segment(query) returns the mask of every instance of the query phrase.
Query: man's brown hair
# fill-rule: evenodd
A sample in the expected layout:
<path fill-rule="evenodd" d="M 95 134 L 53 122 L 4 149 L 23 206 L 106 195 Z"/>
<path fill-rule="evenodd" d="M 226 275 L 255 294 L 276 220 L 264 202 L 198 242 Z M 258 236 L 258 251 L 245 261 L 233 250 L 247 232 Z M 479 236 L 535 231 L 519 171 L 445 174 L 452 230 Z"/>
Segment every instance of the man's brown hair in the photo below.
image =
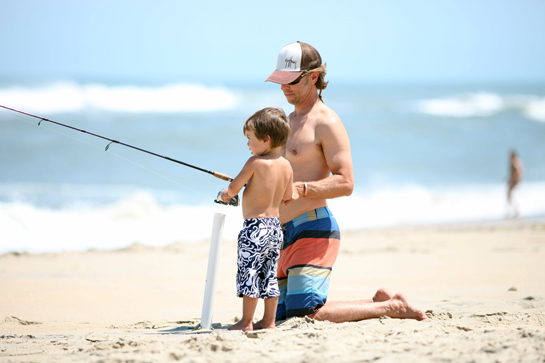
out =
<path fill-rule="evenodd" d="M 321 97 L 322 90 L 325 90 L 329 82 L 329 81 L 325 82 L 326 70 L 326 65 L 328 64 L 324 64 L 319 67 L 303 72 L 303 76 L 316 72 L 318 72 L 318 79 L 315 84 L 316 87 L 319 91 L 319 97 L 322 102 L 323 102 L 322 95 Z"/>
<path fill-rule="evenodd" d="M 268 135 L 271 141 L 271 148 L 275 148 L 283 146 L 286 144 L 291 132 L 291 129 L 289 121 L 284 111 L 280 108 L 269 107 L 258 111 L 249 118 L 246 121 L 243 128 L 243 132 L 245 135 L 247 130 L 252 131 L 257 138 L 264 141 Z"/>

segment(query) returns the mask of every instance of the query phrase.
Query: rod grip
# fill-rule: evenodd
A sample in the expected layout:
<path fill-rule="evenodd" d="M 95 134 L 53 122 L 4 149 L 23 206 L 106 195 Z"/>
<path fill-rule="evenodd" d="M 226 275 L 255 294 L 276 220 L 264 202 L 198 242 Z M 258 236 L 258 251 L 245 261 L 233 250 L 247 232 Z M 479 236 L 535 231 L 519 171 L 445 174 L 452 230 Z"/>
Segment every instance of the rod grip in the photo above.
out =
<path fill-rule="evenodd" d="M 225 174 L 218 172 L 213 172 L 213 175 L 218 178 L 227 181 L 233 181 L 233 179 L 229 176 Z"/>

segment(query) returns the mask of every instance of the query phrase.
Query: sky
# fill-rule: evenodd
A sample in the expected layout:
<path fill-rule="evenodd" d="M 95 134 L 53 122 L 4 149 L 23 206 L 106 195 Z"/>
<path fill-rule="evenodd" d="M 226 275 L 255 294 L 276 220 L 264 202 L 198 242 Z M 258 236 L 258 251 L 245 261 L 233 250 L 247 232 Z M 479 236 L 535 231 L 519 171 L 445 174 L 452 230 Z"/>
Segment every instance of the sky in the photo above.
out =
<path fill-rule="evenodd" d="M 261 82 L 275 69 L 278 52 L 284 45 L 299 40 L 313 45 L 327 64 L 330 79 L 351 82 L 541 82 L 545 82 L 545 0 L 381 0 L 269 2 L 248 1 L 100 0 L 0 0 L 0 79 L 43 79 L 134 80 L 158 82 Z"/>

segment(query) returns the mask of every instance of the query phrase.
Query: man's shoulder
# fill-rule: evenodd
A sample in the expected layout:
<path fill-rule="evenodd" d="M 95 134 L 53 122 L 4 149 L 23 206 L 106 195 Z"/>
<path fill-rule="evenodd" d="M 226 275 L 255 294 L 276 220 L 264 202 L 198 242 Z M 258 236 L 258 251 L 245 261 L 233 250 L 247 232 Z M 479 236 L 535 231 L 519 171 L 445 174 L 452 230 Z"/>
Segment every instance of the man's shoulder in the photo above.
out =
<path fill-rule="evenodd" d="M 319 115 L 316 120 L 314 129 L 317 137 L 324 142 L 324 140 L 331 140 L 337 138 L 343 138 L 347 135 L 346 129 L 341 119 L 336 112 L 329 107 L 325 105 L 319 109 Z"/>
<path fill-rule="evenodd" d="M 318 101 L 312 108 L 311 114 L 319 121 L 324 122 L 333 122 L 341 120 L 339 116 L 333 109 L 321 101 Z"/>
<path fill-rule="evenodd" d="M 328 106 L 323 103 L 324 102 L 320 102 L 314 107 L 313 112 L 316 119 L 317 124 L 329 125 L 333 125 L 338 123 L 342 123 L 340 118 L 336 112 Z"/>

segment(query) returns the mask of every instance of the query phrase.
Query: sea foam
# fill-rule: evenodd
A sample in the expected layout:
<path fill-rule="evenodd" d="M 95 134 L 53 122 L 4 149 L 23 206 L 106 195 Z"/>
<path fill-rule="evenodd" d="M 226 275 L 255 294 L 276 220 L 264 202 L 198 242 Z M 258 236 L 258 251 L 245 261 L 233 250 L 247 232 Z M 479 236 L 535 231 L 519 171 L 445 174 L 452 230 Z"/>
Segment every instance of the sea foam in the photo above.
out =
<path fill-rule="evenodd" d="M 220 212 L 227 215 L 230 222 L 223 232 L 226 239 L 234 239 L 242 223 L 241 208 L 230 208 L 212 205 L 192 206 L 186 205 L 160 206 L 151 195 L 145 192 L 138 192 L 133 195 L 118 202 L 103 206 L 86 207 L 81 205 L 60 209 L 39 208 L 27 203 L 0 203 L 0 225 L 2 225 L 0 249 L 0 254 L 11 251 L 44 252 L 83 251 L 90 249 L 108 250 L 122 248 L 137 243 L 149 246 L 165 246 L 176 242 L 193 243 L 210 238 L 214 213 Z"/>
<path fill-rule="evenodd" d="M 508 110 L 514 110 L 520 112 L 526 117 L 533 120 L 545 122 L 545 98 L 531 95 L 501 95 L 493 93 L 483 92 L 465 93 L 443 98 L 421 100 L 416 103 L 416 110 L 422 113 L 435 116 L 440 116 L 461 118 L 470 117 L 483 117 L 492 116 Z"/>
<path fill-rule="evenodd" d="M 114 203 L 88 206 L 76 204 L 59 209 L 38 207 L 26 202 L 0 202 L 0 254 L 11 251 L 43 252 L 84 251 L 90 249 L 108 250 L 122 248 L 138 243 L 149 246 L 162 247 L 176 242 L 193 243 L 210 239 L 214 213 L 227 214 L 223 236 L 223 241 L 235 241 L 243 223 L 242 209 L 209 203 L 200 205 L 175 204 L 167 206 L 159 204 L 153 194 L 145 191 L 138 191 Z M 428 224 L 497 220 L 505 218 L 507 213 L 505 184 L 427 188 L 418 185 L 398 187 L 383 187 L 360 192 L 350 197 L 333 199 L 328 202 L 342 231 L 356 230 L 380 227 L 405 226 Z M 545 182 L 523 182 L 515 194 L 521 217 L 545 216 Z"/>
<path fill-rule="evenodd" d="M 27 87 L 17 86 L 0 88 L 0 99 L 5 106 L 30 112 L 56 113 L 65 112 L 76 112 L 87 108 L 118 112 L 196 112 L 226 110 L 236 107 L 239 102 L 239 96 L 234 92 L 222 87 L 208 87 L 198 84 L 176 84 L 157 87 L 127 86 L 108 86 L 100 84 L 92 84 L 82 85 L 72 82 L 59 82 L 48 85 L 37 87 Z"/>

